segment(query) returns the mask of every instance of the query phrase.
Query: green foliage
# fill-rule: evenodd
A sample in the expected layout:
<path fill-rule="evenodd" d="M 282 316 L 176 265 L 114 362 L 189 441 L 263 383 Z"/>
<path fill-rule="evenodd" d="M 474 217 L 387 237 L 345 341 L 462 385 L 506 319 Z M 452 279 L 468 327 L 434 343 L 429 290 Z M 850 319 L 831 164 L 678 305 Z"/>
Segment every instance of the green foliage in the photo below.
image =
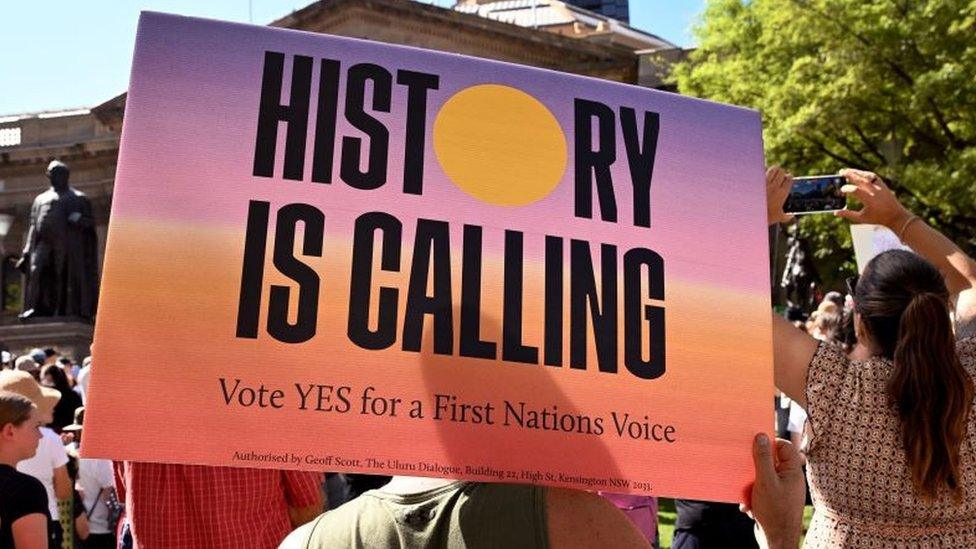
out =
<path fill-rule="evenodd" d="M 763 114 L 767 162 L 781 164 L 796 175 L 834 173 L 845 166 L 866 169 L 882 174 L 908 207 L 971 253 L 976 252 L 976 0 L 710 0 L 696 29 L 700 47 L 672 73 L 681 93 L 758 109 Z M 801 233 L 810 240 L 822 276 L 833 285 L 854 267 L 847 224 L 828 216 L 805 216 L 801 222 Z"/>
<path fill-rule="evenodd" d="M 4 310 L 9 311 L 13 311 L 19 313 L 22 309 L 22 294 L 21 281 L 18 276 L 18 279 L 8 282 L 3 290 L 4 292 Z"/>

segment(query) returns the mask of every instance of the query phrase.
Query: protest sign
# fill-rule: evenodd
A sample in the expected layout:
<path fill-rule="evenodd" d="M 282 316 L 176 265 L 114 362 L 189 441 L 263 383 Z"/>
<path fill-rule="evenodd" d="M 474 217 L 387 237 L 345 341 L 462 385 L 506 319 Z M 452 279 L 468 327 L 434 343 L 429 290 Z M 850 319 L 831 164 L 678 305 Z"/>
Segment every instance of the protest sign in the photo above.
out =
<path fill-rule="evenodd" d="M 894 249 L 898 249 L 912 251 L 909 247 L 904 245 L 893 231 L 882 225 L 864 224 L 854 224 L 850 226 L 858 273 L 862 273 L 868 262 L 876 256 L 883 252 Z"/>
<path fill-rule="evenodd" d="M 760 118 L 757 112 L 627 85 L 485 60 L 309 33 L 146 13 L 140 20 L 126 109 L 95 336 L 93 376 L 83 452 L 89 456 L 144 461 L 398 474 L 543 484 L 616 492 L 734 501 L 753 477 L 749 446 L 755 433 L 772 428 L 772 386 L 767 234 Z"/>

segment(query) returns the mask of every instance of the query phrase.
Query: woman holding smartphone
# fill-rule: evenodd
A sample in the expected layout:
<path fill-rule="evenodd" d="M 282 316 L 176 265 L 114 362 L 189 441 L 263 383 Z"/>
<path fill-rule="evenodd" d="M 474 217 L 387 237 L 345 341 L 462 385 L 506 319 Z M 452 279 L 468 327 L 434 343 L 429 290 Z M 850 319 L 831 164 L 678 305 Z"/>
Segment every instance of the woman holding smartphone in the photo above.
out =
<path fill-rule="evenodd" d="M 774 314 L 774 353 L 776 385 L 808 411 L 812 436 L 806 449 L 810 487 L 816 511 L 805 542 L 812 547 L 925 545 L 976 548 L 976 414 L 972 413 L 976 367 L 976 263 L 957 246 L 903 207 L 881 178 L 870 172 L 844 169 L 844 191 L 864 205 L 861 210 L 842 210 L 834 214 L 856 223 L 886 225 L 917 253 L 893 250 L 874 257 L 858 280 L 850 280 L 858 342 L 850 355 L 830 343 L 819 342 Z M 790 219 L 781 209 L 793 179 L 776 166 L 767 172 L 768 215 L 771 224 Z M 954 308 L 956 330 L 949 317 Z"/>
<path fill-rule="evenodd" d="M 15 469 L 17 463 L 34 455 L 41 437 L 39 429 L 40 423 L 37 409 L 30 399 L 16 393 L 0 390 L 0 548 L 40 549 L 48 547 L 48 509 L 46 491 L 40 481 Z"/>

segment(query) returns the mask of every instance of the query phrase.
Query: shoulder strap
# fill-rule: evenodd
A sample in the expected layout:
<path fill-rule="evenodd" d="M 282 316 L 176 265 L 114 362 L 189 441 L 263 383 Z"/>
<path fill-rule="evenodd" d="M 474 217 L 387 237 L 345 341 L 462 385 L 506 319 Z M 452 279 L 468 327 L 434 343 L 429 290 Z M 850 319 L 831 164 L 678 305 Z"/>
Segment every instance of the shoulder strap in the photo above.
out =
<path fill-rule="evenodd" d="M 103 492 L 103 488 L 100 488 L 91 508 L 86 510 L 86 518 L 90 519 L 91 515 L 98 504 L 100 500 L 101 493 Z"/>

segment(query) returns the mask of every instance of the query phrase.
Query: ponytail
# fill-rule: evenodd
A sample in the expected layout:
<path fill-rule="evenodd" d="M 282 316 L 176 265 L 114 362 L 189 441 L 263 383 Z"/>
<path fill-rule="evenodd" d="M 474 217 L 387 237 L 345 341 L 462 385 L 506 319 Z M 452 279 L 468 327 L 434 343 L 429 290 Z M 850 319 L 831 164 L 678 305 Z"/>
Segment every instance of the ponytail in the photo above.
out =
<path fill-rule="evenodd" d="M 913 295 L 901 315 L 892 356 L 895 367 L 887 385 L 888 398 L 898 411 L 902 441 L 915 489 L 924 497 L 936 499 L 941 489 L 946 488 L 957 502 L 962 500 L 960 461 L 960 448 L 966 437 L 968 416 L 974 395 L 973 382 L 958 358 L 947 303 L 947 295 L 924 291 Z"/>

